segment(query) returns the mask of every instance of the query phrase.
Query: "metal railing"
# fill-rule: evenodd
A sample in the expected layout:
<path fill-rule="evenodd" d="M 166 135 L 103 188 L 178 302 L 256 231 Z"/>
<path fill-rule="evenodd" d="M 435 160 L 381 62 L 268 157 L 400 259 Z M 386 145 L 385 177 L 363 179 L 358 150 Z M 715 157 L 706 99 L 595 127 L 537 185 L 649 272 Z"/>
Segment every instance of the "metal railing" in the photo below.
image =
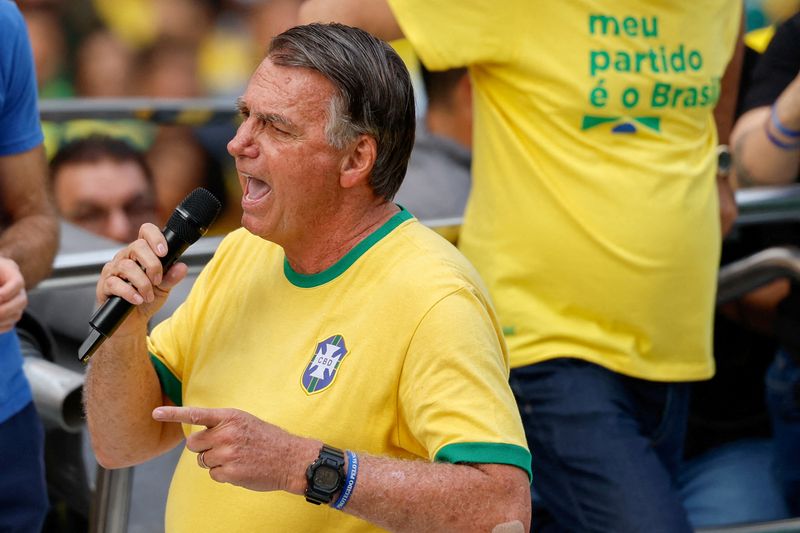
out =
<path fill-rule="evenodd" d="M 786 277 L 800 280 L 800 248 L 792 245 L 769 248 L 721 267 L 718 275 L 717 304 L 723 304 L 739 298 L 750 291 L 777 279 Z M 800 222 L 800 184 L 777 187 L 761 187 L 741 190 L 736 192 L 736 199 L 739 212 L 734 231 L 753 225 Z"/>
<path fill-rule="evenodd" d="M 800 221 L 800 185 L 793 184 L 785 186 L 759 187 L 740 190 L 736 192 L 736 200 L 739 211 L 739 215 L 736 221 L 738 227 L 749 225 L 778 222 L 795 222 Z"/>
<path fill-rule="evenodd" d="M 50 277 L 39 284 L 32 292 L 89 287 L 96 285 L 103 266 L 112 259 L 114 255 L 121 248 L 115 247 L 89 251 L 60 254 L 54 259 L 53 271 Z M 184 252 L 179 260 L 189 265 L 189 275 L 198 273 L 213 255 L 223 236 L 202 237 Z"/>
<path fill-rule="evenodd" d="M 787 277 L 800 281 L 800 248 L 793 246 L 769 248 L 755 254 L 729 264 L 721 268 L 718 276 L 717 305 L 735 300 L 754 289 L 758 288 L 774 280 Z"/>
<path fill-rule="evenodd" d="M 120 247 L 115 247 L 89 251 L 60 254 L 54 260 L 53 271 L 50 277 L 39 284 L 32 292 L 47 291 L 92 286 L 96 284 L 103 266 L 111 260 Z M 198 273 L 213 255 L 223 236 L 202 237 L 184 252 L 180 260 L 188 265 L 190 275 Z M 450 232 L 456 232 L 461 223 L 461 218 L 448 218 L 424 221 L 425 224 L 449 238 Z"/>
<path fill-rule="evenodd" d="M 99 120 L 140 120 L 160 124 L 171 124 L 193 126 L 199 126 L 214 123 L 233 121 L 238 115 L 234 99 L 157 99 L 135 98 L 93 98 L 91 99 L 42 99 L 39 104 L 41 119 L 45 121 L 62 122 L 73 120 L 94 119 Z"/>
<path fill-rule="evenodd" d="M 703 527 L 696 530 L 699 533 L 800 533 L 800 519 L 787 519 L 775 521 L 733 525 L 718 527 Z"/>

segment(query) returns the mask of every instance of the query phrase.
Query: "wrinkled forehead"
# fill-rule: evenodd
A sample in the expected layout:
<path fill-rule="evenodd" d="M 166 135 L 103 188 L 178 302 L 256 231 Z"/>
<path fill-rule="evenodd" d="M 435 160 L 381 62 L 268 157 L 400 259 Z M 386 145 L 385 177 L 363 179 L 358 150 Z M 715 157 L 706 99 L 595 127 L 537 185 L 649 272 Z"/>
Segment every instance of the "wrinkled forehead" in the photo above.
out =
<path fill-rule="evenodd" d="M 330 101 L 335 92 L 334 84 L 318 71 L 308 68 L 276 65 L 269 58 L 265 58 L 256 70 L 250 80 L 242 98 L 243 102 L 255 112 L 295 112 L 316 114 L 323 113 L 326 117 Z M 266 108 L 259 109 L 262 105 Z"/>

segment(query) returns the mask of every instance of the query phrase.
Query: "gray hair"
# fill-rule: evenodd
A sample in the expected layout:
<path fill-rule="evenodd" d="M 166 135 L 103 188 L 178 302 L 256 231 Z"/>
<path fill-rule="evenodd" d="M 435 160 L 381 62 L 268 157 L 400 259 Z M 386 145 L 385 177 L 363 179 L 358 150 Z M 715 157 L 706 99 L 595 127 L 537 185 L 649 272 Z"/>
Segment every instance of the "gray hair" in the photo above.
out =
<path fill-rule="evenodd" d="M 377 155 L 370 179 L 370 184 L 375 194 L 388 200 L 392 199 L 402 183 L 414 141 L 415 115 L 413 88 L 406 66 L 394 50 L 386 43 L 375 38 L 363 30 L 339 24 L 310 24 L 292 28 L 275 37 L 270 44 L 268 56 L 273 63 L 281 66 L 310 68 L 320 73 L 333 83 L 336 91 L 330 103 L 326 134 L 329 144 L 340 149 L 363 133 L 372 136 L 377 142 Z"/>

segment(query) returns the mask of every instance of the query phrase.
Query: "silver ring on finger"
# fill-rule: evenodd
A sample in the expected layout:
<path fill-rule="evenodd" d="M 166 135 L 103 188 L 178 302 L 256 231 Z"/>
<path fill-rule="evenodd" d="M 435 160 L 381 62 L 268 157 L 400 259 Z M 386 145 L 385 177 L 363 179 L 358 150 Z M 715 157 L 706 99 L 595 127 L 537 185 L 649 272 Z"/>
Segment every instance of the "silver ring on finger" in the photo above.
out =
<path fill-rule="evenodd" d="M 199 466 L 204 469 L 210 469 L 210 466 L 207 465 L 204 459 L 204 454 L 205 454 L 207 450 L 204 450 L 198 454 L 197 459 Z"/>

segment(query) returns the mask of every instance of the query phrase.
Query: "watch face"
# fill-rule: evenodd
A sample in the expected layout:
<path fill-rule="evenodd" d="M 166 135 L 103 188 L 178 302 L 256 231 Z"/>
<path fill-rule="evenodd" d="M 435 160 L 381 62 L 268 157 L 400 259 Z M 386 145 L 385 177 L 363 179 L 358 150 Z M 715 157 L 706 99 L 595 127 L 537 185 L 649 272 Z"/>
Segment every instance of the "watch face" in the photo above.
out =
<path fill-rule="evenodd" d="M 727 174 L 730 170 L 732 163 L 732 157 L 729 150 L 727 146 L 723 145 L 720 145 L 717 150 L 718 162 L 718 172 L 722 174 Z"/>
<path fill-rule="evenodd" d="M 721 152 L 718 159 L 719 165 L 720 167 L 726 169 L 730 168 L 731 162 L 731 157 L 729 153 L 727 152 Z"/>
<path fill-rule="evenodd" d="M 320 465 L 315 471 L 313 477 L 314 486 L 321 490 L 326 491 L 335 489 L 339 481 L 339 473 L 335 468 L 325 465 Z"/>

